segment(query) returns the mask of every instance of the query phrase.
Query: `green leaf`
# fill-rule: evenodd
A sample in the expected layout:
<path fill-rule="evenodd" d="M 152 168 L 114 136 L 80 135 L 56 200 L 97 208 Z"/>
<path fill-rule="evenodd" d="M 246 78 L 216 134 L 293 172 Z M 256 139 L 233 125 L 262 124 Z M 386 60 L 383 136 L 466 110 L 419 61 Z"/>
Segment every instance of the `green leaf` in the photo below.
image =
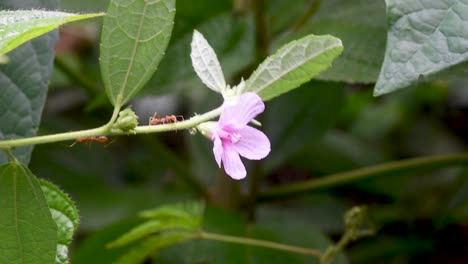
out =
<path fill-rule="evenodd" d="M 175 0 L 153 0 L 141 1 L 115 0 L 110 3 L 109 8 L 104 20 L 101 44 L 100 48 L 101 52 L 100 62 L 101 70 L 107 94 L 111 102 L 115 105 L 121 106 L 133 97 L 145 84 L 156 70 L 159 63 L 163 56 L 169 41 L 173 26 L 175 11 Z"/>
<path fill-rule="evenodd" d="M 385 58 L 374 92 L 376 96 L 388 93 L 414 84 L 421 78 L 441 71 L 447 68 L 468 60 L 468 7 L 468 0 L 423 0 L 415 2 L 402 0 L 387 0 L 387 15 L 389 23 L 389 28 Z"/>
<path fill-rule="evenodd" d="M 245 92 L 251 91 L 258 93 L 263 100 L 267 101 L 279 95 L 297 87 L 311 79 L 319 73 L 330 67 L 333 60 L 342 52 L 343 48 L 340 40 L 332 36 L 327 35 L 321 36 L 310 35 L 295 41 L 293 41 L 279 49 L 276 53 L 266 59 L 249 78 L 246 82 Z"/>
<path fill-rule="evenodd" d="M 172 205 L 166 205 L 150 210 L 144 211 L 139 216 L 149 219 L 149 220 L 133 228 L 108 245 L 110 247 L 119 247 L 124 246 L 130 243 L 156 233 L 171 231 L 196 231 L 201 227 L 204 208 L 204 204 L 197 202 L 191 203 L 180 203 Z"/>
<path fill-rule="evenodd" d="M 9 139 L 34 136 L 39 125 L 47 91 L 47 86 L 53 65 L 53 47 L 57 38 L 56 32 L 52 32 L 26 43 L 8 54 L 9 63 L 0 65 L 0 84 L 2 95 L 0 98 L 0 139 Z M 57 1 L 53 0 L 26 1 L 8 0 L 4 0 L 0 2 L 0 9 L 6 9 L 10 10 L 19 9 L 43 8 L 52 9 L 58 6 Z M 33 146 L 15 148 L 13 152 L 17 159 L 26 164 L 29 163 L 31 153 Z M 0 164 L 6 163 L 8 159 L 3 152 L 0 152 Z"/>
<path fill-rule="evenodd" d="M 196 219 L 198 223 L 202 221 L 201 220 L 204 208 L 204 204 L 200 202 L 189 202 L 185 203 L 179 203 L 170 205 L 166 205 L 153 209 L 144 211 L 139 215 L 145 218 L 156 219 L 168 219 L 175 218 Z"/>
<path fill-rule="evenodd" d="M 22 10 L 8 11 L 2 10 L 0 13 L 0 55 L 4 54 L 24 43 L 32 39 L 51 31 L 59 26 L 69 22 L 95 17 L 104 15 L 103 13 L 89 14 L 76 14 L 53 11 L 35 10 Z"/>
<path fill-rule="evenodd" d="M 264 169 L 269 172 L 281 165 L 290 155 L 304 148 L 306 148 L 318 142 L 327 130 L 335 124 L 340 116 L 340 111 L 343 107 L 345 98 L 343 84 L 312 81 L 299 88 L 296 92 L 285 95 L 266 105 L 267 109 L 263 123 L 265 132 L 268 136 L 272 145 L 272 151 L 268 157 L 264 160 Z"/>
<path fill-rule="evenodd" d="M 58 237 L 56 264 L 62 264 L 69 263 L 68 258 L 68 247 L 72 241 L 72 238 L 78 227 L 79 219 L 79 214 L 72 200 L 56 186 L 51 183 L 44 180 L 39 180 L 40 185 L 45 197 L 53 219 L 57 226 L 58 230 L 57 239 Z"/>
<path fill-rule="evenodd" d="M 36 264 L 54 263 L 57 247 L 57 227 L 53 220 L 45 199 L 37 180 L 25 165 L 16 163 L 9 163 L 0 167 L 0 233 L 0 263 L 23 264 L 21 263 Z"/>

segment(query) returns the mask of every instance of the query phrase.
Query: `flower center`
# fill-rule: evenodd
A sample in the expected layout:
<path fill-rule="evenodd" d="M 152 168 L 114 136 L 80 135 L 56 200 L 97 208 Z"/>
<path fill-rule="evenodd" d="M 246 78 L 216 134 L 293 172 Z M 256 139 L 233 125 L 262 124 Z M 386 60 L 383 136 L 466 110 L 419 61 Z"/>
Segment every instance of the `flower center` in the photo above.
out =
<path fill-rule="evenodd" d="M 237 133 L 230 133 L 227 138 L 232 142 L 230 143 L 234 143 L 234 144 L 239 142 L 241 139 L 241 135 Z"/>
<path fill-rule="evenodd" d="M 217 131 L 217 133 L 212 133 L 210 136 L 212 140 L 214 140 L 216 136 L 217 136 L 223 140 L 225 140 L 229 141 L 234 144 L 238 143 L 241 140 L 242 136 L 238 133 L 232 132 L 228 132 L 224 130 L 219 130 L 221 131 Z"/>

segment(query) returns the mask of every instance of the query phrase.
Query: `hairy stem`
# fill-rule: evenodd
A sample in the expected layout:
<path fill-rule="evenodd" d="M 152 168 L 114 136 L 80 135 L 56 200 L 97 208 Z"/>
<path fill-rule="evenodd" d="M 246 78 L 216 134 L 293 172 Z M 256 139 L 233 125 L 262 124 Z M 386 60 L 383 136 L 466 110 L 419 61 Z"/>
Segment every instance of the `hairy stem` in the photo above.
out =
<path fill-rule="evenodd" d="M 377 177 L 390 176 L 394 174 L 409 173 L 416 173 L 435 170 L 455 166 L 464 166 L 468 165 L 468 154 L 457 154 L 453 155 L 416 158 L 392 162 L 341 173 L 331 175 L 316 179 L 275 187 L 259 195 L 256 202 L 264 202 L 272 200 L 282 199 L 286 197 L 296 196 L 301 194 L 308 193 L 316 189 L 327 188 L 345 184 L 356 181 L 372 177 Z"/>
<path fill-rule="evenodd" d="M 322 253 L 319 250 L 301 247 L 298 247 L 279 243 L 268 241 L 255 239 L 242 237 L 237 237 L 219 234 L 200 231 L 197 238 L 202 239 L 233 243 L 261 247 L 274 249 L 278 250 L 291 252 L 320 257 Z"/>
<path fill-rule="evenodd" d="M 135 134 L 145 134 L 180 130 L 193 128 L 199 124 L 210 120 L 220 115 L 222 108 L 218 108 L 204 114 L 195 116 L 187 120 L 174 123 L 149 126 L 138 126 L 131 132 L 116 130 L 111 130 L 111 128 L 117 118 L 120 108 L 117 103 L 111 119 L 106 125 L 97 128 L 79 131 L 61 133 L 50 135 L 32 137 L 20 139 L 4 140 L 0 141 L 0 149 L 5 149 L 22 146 L 57 142 L 69 140 L 74 140 L 79 137 L 96 136 L 104 135 L 107 136 L 111 136 Z"/>

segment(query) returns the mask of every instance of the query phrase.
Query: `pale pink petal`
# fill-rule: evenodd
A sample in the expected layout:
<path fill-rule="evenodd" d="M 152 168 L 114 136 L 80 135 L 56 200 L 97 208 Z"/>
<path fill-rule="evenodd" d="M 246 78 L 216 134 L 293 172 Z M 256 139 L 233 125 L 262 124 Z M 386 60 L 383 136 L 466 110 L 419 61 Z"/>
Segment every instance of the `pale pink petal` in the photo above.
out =
<path fill-rule="evenodd" d="M 242 179 L 246 177 L 246 170 L 240 158 L 239 154 L 232 149 L 227 147 L 224 150 L 224 151 L 222 159 L 224 168 L 227 174 L 232 178 L 238 180 Z"/>
<path fill-rule="evenodd" d="M 221 167 L 221 159 L 223 155 L 223 148 L 221 139 L 217 136 L 215 136 L 214 139 L 213 154 L 214 152 L 215 159 L 219 167 Z"/>
<path fill-rule="evenodd" d="M 253 160 L 257 160 L 265 158 L 269 154 L 271 149 L 270 142 L 268 138 L 264 133 L 257 129 L 249 126 L 245 126 L 245 127 L 235 131 L 240 134 L 241 138 L 236 144 L 232 144 L 232 148 L 242 156 L 248 159 Z"/>
<path fill-rule="evenodd" d="M 222 126 L 228 125 L 236 128 L 241 127 L 247 124 L 259 114 L 263 112 L 265 107 L 264 103 L 261 99 L 257 94 L 252 92 L 248 92 L 239 96 L 239 97 L 234 105 L 226 105 L 223 110 L 222 114 L 220 116 L 219 120 L 219 124 Z"/>

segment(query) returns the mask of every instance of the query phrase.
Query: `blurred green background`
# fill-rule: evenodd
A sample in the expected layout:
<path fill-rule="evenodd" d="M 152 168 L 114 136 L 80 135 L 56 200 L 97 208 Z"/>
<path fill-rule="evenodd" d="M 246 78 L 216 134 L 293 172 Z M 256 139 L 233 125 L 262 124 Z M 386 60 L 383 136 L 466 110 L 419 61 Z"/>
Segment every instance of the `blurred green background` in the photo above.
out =
<path fill-rule="evenodd" d="M 428 82 L 377 98 L 372 96 L 373 84 L 377 78 L 384 55 L 386 33 L 385 4 L 383 0 L 293 0 L 238 1 L 218 0 L 178 0 L 175 25 L 170 44 L 157 72 L 132 105 L 144 125 L 153 113 L 182 115 L 187 118 L 222 104 L 222 98 L 203 86 L 190 65 L 190 40 L 194 29 L 201 31 L 216 51 L 228 82 L 233 85 L 249 75 L 264 58 L 286 42 L 308 34 L 331 34 L 343 40 L 345 51 L 332 68 L 296 90 L 266 103 L 266 111 L 261 115 L 262 129 L 272 141 L 272 153 L 262 162 L 246 162 L 249 171 L 247 179 L 239 182 L 230 179 L 217 167 L 211 152 L 211 142 L 198 135 L 193 136 L 185 131 L 164 134 L 115 138 L 108 146 L 79 144 L 69 148 L 73 142 L 41 145 L 35 147 L 29 168 L 39 177 L 51 180 L 72 196 L 80 210 L 81 225 L 72 248 L 72 263 L 109 263 L 118 252 L 105 250 L 103 245 L 125 231 L 135 222 L 135 214 L 141 210 L 168 203 L 200 198 L 186 180 L 195 178 L 209 191 L 212 200 L 208 205 L 204 224 L 207 230 L 239 236 L 249 236 L 323 250 L 344 233 L 343 214 L 354 205 L 368 205 L 370 219 L 377 228 L 377 234 L 351 243 L 335 263 L 468 263 L 468 169 L 453 168 L 408 174 L 393 174 L 311 191 L 296 197 L 273 199 L 255 203 L 255 195 L 272 187 L 321 177 L 340 172 L 407 158 L 465 152 L 468 139 L 468 83 L 463 70 L 441 81 Z M 54 71 L 39 133 L 43 134 L 97 127 L 111 115 L 112 109 L 103 91 L 98 62 L 100 19 L 66 25 L 61 28 Z M 195 241 L 163 250 L 146 263 L 314 263 L 314 258 L 271 250 L 203 241 Z M 77 12 L 106 11 L 107 1 L 61 0 L 61 10 Z"/>

